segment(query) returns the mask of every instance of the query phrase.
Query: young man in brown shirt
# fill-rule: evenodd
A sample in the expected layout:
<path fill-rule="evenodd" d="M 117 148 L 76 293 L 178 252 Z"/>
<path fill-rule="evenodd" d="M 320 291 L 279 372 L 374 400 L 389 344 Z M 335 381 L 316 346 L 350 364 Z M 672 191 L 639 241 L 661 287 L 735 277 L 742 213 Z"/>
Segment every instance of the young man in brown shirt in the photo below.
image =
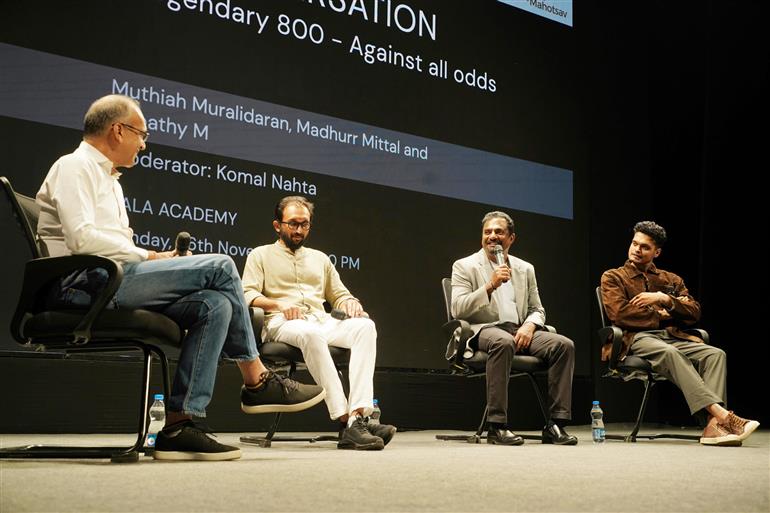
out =
<path fill-rule="evenodd" d="M 690 295 L 682 279 L 676 274 L 658 269 L 653 262 L 659 255 L 667 237 L 664 228 L 651 221 L 643 221 L 634 225 L 634 235 L 628 251 L 628 259 L 624 266 L 606 271 L 601 278 L 602 299 L 608 316 L 612 323 L 623 329 L 624 347 L 620 358 L 632 354 L 650 361 L 653 370 L 681 388 L 692 414 L 704 410 L 710 417 L 699 443 L 706 445 L 740 445 L 760 424 L 756 421 L 744 419 L 725 409 L 726 373 L 726 355 L 722 350 L 704 343 L 699 337 L 682 331 L 699 321 L 701 312 L 699 303 Z M 606 344 L 602 349 L 602 360 L 608 359 L 612 344 Z"/>

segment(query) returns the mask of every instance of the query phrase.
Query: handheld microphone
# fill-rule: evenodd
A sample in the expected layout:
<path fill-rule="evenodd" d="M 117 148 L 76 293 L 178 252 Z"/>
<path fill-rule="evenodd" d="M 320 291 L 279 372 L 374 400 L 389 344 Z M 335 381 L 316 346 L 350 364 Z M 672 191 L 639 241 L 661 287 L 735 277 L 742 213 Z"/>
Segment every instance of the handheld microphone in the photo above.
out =
<path fill-rule="evenodd" d="M 350 319 L 352 317 L 343 310 L 339 309 L 331 309 L 330 316 L 335 319 L 342 320 Z M 363 312 L 361 317 L 370 318 L 367 312 Z"/>
<path fill-rule="evenodd" d="M 350 316 L 344 311 L 336 308 L 331 310 L 330 314 L 332 318 L 340 320 L 344 320 L 350 318 Z"/>
<path fill-rule="evenodd" d="M 175 249 L 178 256 L 186 256 L 190 246 L 191 238 L 190 234 L 184 231 L 177 234 L 175 245 Z"/>
<path fill-rule="evenodd" d="M 506 264 L 505 257 L 502 246 L 498 244 L 494 247 L 493 252 L 498 266 L 501 266 Z"/>

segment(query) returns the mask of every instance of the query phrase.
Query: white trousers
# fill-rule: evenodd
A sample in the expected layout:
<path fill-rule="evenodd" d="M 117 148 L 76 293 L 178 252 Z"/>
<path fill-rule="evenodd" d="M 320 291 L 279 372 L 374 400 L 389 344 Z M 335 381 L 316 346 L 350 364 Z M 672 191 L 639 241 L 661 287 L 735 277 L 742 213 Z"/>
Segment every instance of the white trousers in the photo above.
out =
<path fill-rule="evenodd" d="M 339 320 L 330 317 L 320 321 L 313 316 L 306 319 L 286 321 L 282 315 L 277 315 L 269 323 L 267 329 L 268 340 L 281 342 L 297 347 L 302 351 L 305 362 L 313 379 L 327 391 L 325 400 L 331 419 L 335 420 L 358 409 L 363 409 L 363 415 L 371 415 L 373 402 L 373 378 L 376 356 L 376 330 L 374 322 L 368 318 L 354 318 Z M 349 375 L 350 391 L 349 398 L 345 397 L 343 387 L 327 346 L 341 347 L 350 349 Z"/>

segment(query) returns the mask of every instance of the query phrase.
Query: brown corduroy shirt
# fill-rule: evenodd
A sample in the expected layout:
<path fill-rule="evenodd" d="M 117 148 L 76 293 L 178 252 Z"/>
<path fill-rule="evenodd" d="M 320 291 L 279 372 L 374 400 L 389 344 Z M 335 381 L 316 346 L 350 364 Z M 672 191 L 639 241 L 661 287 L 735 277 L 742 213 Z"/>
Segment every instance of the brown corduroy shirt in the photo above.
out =
<path fill-rule="evenodd" d="M 643 331 L 665 329 L 672 337 L 695 342 L 703 342 L 700 338 L 684 333 L 681 329 L 691 327 L 699 321 L 701 312 L 700 305 L 689 293 L 682 279 L 676 274 L 658 269 L 652 263 L 646 272 L 641 271 L 630 261 L 626 261 L 624 266 L 606 271 L 601 278 L 602 299 L 608 317 L 612 323 L 623 330 L 624 346 L 619 358 L 625 357 L 636 333 Z M 660 292 L 670 295 L 673 301 L 673 307 L 668 311 L 669 317 L 663 316 L 657 308 L 640 307 L 629 304 L 630 300 L 641 292 Z M 612 347 L 611 340 L 603 344 L 601 351 L 601 361 L 608 361 Z"/>

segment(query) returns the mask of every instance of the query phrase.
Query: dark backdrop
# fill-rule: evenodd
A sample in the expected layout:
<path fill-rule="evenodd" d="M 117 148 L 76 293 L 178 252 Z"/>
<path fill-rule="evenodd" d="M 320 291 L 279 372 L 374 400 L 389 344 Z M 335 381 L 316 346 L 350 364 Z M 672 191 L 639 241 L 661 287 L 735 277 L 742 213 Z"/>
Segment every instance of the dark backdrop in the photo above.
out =
<path fill-rule="evenodd" d="M 635 386 L 602 379 L 595 333 L 598 321 L 591 293 L 603 270 L 623 263 L 633 223 L 641 219 L 653 219 L 667 227 L 670 238 L 658 265 L 681 274 L 704 308 L 704 322 L 715 344 L 728 350 L 728 400 L 739 414 L 768 422 L 761 367 L 767 357 L 766 338 L 762 333 L 764 273 L 748 259 L 755 254 L 762 255 L 762 175 L 767 166 L 760 157 L 767 134 L 762 115 L 767 112 L 768 57 L 760 25 L 760 1 L 731 5 L 713 1 L 698 3 L 698 8 L 655 1 L 639 5 L 580 2 L 575 12 L 575 28 L 568 29 L 523 13 L 505 11 L 494 2 L 479 2 L 479 12 L 494 12 L 495 22 L 446 44 L 473 54 L 477 39 L 513 37 L 532 23 L 538 35 L 510 43 L 481 58 L 501 76 L 512 73 L 524 57 L 510 58 L 512 47 L 531 49 L 529 65 L 550 76 L 560 76 L 548 54 L 567 55 L 557 60 L 567 74 L 558 91 L 569 91 L 570 100 L 549 93 L 549 81 L 531 84 L 530 96 L 544 90 L 527 116 L 512 106 L 483 97 L 447 103 L 429 101 L 434 92 L 421 90 L 421 84 L 387 74 L 371 77 L 367 68 L 351 73 L 326 64 L 311 64 L 312 71 L 328 78 L 310 83 L 289 79 L 300 70 L 285 68 L 280 87 L 270 91 L 269 100 L 314 110 L 312 99 L 325 98 L 333 109 L 325 113 L 356 120 L 364 103 L 369 123 L 403 131 L 406 120 L 423 135 L 576 170 L 576 219 L 567 227 L 581 235 L 553 248 L 540 233 L 522 234 L 521 248 L 537 266 L 549 312 L 561 320 L 573 315 L 585 321 L 568 334 L 578 342 L 581 360 L 575 394 L 602 399 L 611 420 L 631 420 L 638 398 Z M 16 122 L 0 124 L 4 152 L 25 192 L 33 192 L 53 157 L 70 150 L 78 134 Z M 54 22 L 18 7 L 4 13 L 3 40 L 60 54 L 69 45 L 83 59 L 98 61 L 106 54 L 60 37 L 44 44 L 35 34 L 56 33 Z M 448 227 L 437 223 L 443 244 L 458 249 L 442 258 L 425 287 L 447 271 L 452 259 L 476 249 L 477 218 L 485 206 L 473 206 Z M 142 65 L 142 71 L 202 85 L 189 74 L 202 62 L 210 70 L 222 55 L 187 51 L 191 42 L 178 32 L 179 40 L 168 43 L 183 56 L 178 61 L 158 63 L 155 73 Z M 655 396 L 647 418 L 689 423 L 684 401 L 672 386 L 663 386 Z M 117 50 L 107 65 L 131 68 L 123 62 L 126 52 L 159 51 L 130 35 L 125 39 L 104 37 Z M 580 286 L 565 291 L 548 278 L 560 263 L 579 275 Z M 400 104 L 370 102 L 372 88 L 394 90 Z M 441 321 L 437 292 L 424 305 L 428 325 Z M 15 151 L 15 144 L 28 137 L 46 142 L 38 152 Z M 496 120 L 498 131 L 476 130 L 470 121 L 482 115 Z M 502 128 L 524 119 L 518 138 L 501 135 Z M 436 336 L 425 350 L 437 365 L 441 365 L 435 349 L 442 343 Z M 425 237 L 425 226 L 409 225 L 409 238 Z M 575 404 L 575 419 L 587 422 L 587 405 Z M 468 125 L 454 141 L 446 126 Z M 436 199 L 443 214 L 458 207 Z M 141 35 L 157 21 L 142 19 Z M 559 101 L 557 112 L 568 112 L 563 120 L 548 106 Z M 360 87 L 339 88 L 340 84 L 358 81 Z M 421 389 L 424 400 L 439 394 Z M 292 48 L 283 46 L 280 55 L 291 56 Z M 458 20 L 475 14 L 458 10 Z M 363 287 L 351 276 L 343 276 L 347 282 Z M 64 12 L 54 18 L 72 22 Z M 423 213 L 418 205 L 408 215 Z M 13 270 L 7 279 L 13 291 Z"/>
<path fill-rule="evenodd" d="M 0 26 L 4 43 L 292 107 L 572 171 L 573 219 L 561 218 L 508 208 L 517 222 L 516 255 L 535 264 L 549 321 L 579 344 L 578 374 L 590 374 L 589 298 L 564 292 L 587 288 L 588 238 L 586 148 L 581 141 L 574 34 L 571 29 L 492 0 L 463 5 L 416 0 L 408 5 L 437 15 L 436 41 L 335 12 L 316 3 L 276 1 L 232 2 L 276 17 L 280 14 L 323 26 L 327 35 L 349 42 L 352 37 L 423 57 L 426 61 L 445 58 L 451 66 L 483 73 L 496 82 L 495 92 L 380 64 L 369 65 L 337 44 L 316 45 L 279 34 L 274 24 L 260 36 L 256 29 L 184 9 L 177 13 L 167 10 L 167 2 L 148 0 L 132 3 L 81 1 L 52 4 L 41 10 L 34 2 L 6 5 Z M 359 269 L 339 268 L 343 280 L 379 324 L 378 365 L 382 367 L 444 369 L 441 324 L 445 321 L 439 281 L 450 273 L 452 262 L 479 249 L 481 216 L 499 205 L 472 202 L 340 178 L 197 152 L 155 143 L 150 138 L 147 150 L 171 158 L 224 163 L 235 169 L 281 172 L 318 185 L 317 210 L 309 245 L 336 255 L 359 259 Z M 274 241 L 271 224 L 273 205 L 288 192 L 242 186 L 134 167 L 120 179 L 126 196 L 159 204 L 164 200 L 237 211 L 240 221 L 234 226 L 209 226 L 134 212 L 129 214 L 135 233 L 150 231 L 171 236 L 182 229 L 214 239 L 225 237 L 249 248 Z M 54 159 L 75 147 L 80 137 L 76 130 L 0 116 L 5 171 L 18 190 L 33 196 Z M 467 188 L 490 187 L 481 172 L 467 178 Z M 100 18 L 112 20 L 113 31 L 91 25 L 96 8 Z M 11 292 L 2 298 L 2 315 L 7 315 L 15 299 Z M 10 285 L 20 264 L 8 262 Z M 64 84 L 51 83 L 52 96 Z M 440 171 L 427 180 L 444 181 Z M 241 269 L 246 257 L 234 257 Z M 7 338 L 0 341 L 3 347 L 13 347 Z"/>
<path fill-rule="evenodd" d="M 752 264 L 755 255 L 762 255 L 764 188 L 760 181 L 767 166 L 761 152 L 768 133 L 763 120 L 767 112 L 768 54 L 758 13 L 767 8 L 757 1 L 739 6 L 717 2 L 686 3 L 648 2 L 645 6 L 589 4 L 575 23 L 584 30 L 581 38 L 591 78 L 585 83 L 591 141 L 590 172 L 591 208 L 590 277 L 595 284 L 604 269 L 622 264 L 633 223 L 643 218 L 654 219 L 668 229 L 669 241 L 657 262 L 660 267 L 679 273 L 703 307 L 702 323 L 712 336 L 712 342 L 728 352 L 728 406 L 751 418 L 769 421 L 761 389 L 765 388 L 762 367 L 767 358 L 767 337 L 761 334 L 766 302 L 759 297 L 767 281 L 761 265 Z M 660 389 L 652 416 L 680 423 L 688 420 L 686 405 L 673 386 Z M 611 401 L 612 407 L 631 410 L 621 384 L 596 379 L 597 395 Z"/>

